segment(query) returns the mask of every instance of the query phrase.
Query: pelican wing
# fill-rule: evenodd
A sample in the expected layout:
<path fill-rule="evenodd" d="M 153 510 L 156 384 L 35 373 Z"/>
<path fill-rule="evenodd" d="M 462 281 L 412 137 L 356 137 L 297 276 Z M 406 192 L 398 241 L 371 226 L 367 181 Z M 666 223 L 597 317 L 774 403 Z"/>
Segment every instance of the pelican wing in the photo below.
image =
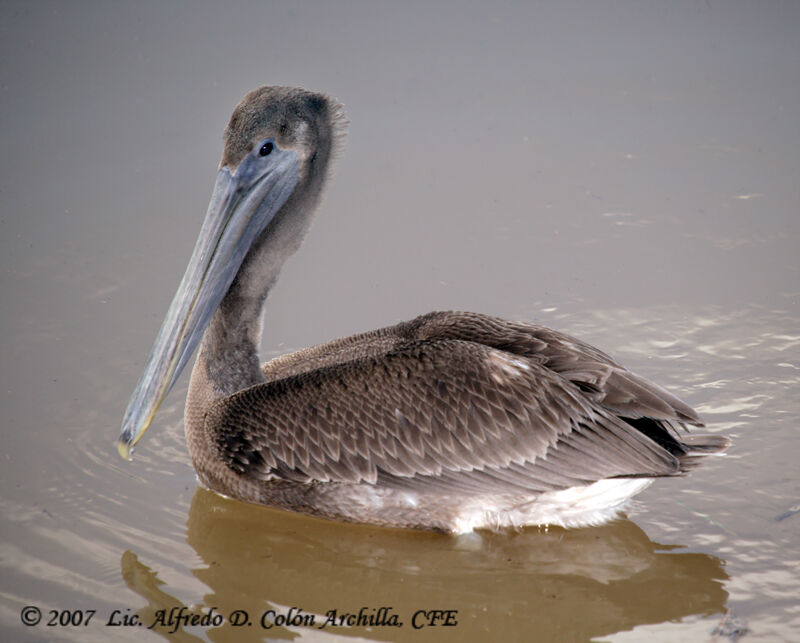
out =
<path fill-rule="evenodd" d="M 614 476 L 667 476 L 681 471 L 678 458 L 610 411 L 569 379 L 545 366 L 541 353 L 530 356 L 461 339 L 415 339 L 388 352 L 327 366 L 246 389 L 216 403 L 206 416 L 206 431 L 215 438 L 221 457 L 228 467 L 247 477 L 264 480 L 283 479 L 301 482 L 363 482 L 416 489 L 507 493 L 559 489 Z"/>
<path fill-rule="evenodd" d="M 428 313 L 396 328 L 406 327 L 403 332 L 418 339 L 434 339 L 438 338 L 461 339 L 479 343 L 539 361 L 545 367 L 561 375 L 579 387 L 584 395 L 615 413 L 627 418 L 651 418 L 703 426 L 702 422 L 695 411 L 665 389 L 631 372 L 600 350 L 578 339 L 547 327 L 521 322 L 514 322 L 483 314 L 447 311 Z"/>

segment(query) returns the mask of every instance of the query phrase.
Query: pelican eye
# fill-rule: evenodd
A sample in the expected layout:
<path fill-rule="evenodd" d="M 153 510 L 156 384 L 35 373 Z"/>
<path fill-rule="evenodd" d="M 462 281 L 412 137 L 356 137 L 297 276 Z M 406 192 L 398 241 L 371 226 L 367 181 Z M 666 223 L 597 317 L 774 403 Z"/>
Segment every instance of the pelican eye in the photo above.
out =
<path fill-rule="evenodd" d="M 259 155 L 263 157 L 268 156 L 272 151 L 274 146 L 272 142 L 268 141 L 262 145 L 259 151 Z"/>

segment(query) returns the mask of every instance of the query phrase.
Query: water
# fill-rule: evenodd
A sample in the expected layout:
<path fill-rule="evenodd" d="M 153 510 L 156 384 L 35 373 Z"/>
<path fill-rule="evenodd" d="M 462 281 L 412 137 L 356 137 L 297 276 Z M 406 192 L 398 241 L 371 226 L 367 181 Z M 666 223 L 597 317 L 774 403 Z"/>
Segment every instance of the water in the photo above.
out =
<path fill-rule="evenodd" d="M 0 382 L 2 416 L 0 624 L 7 640 L 267 640 L 710 640 L 728 611 L 720 639 L 789 640 L 800 638 L 800 487 L 797 474 L 800 364 L 800 224 L 797 217 L 800 123 L 800 12 L 795 5 L 599 3 L 551 6 L 346 3 L 134 5 L 4 2 L 0 8 L 0 141 L 0 285 L 3 295 Z M 702 413 L 710 430 L 733 438 L 731 450 L 685 478 L 659 481 L 639 496 L 628 517 L 601 528 L 450 537 L 334 524 L 221 499 L 197 487 L 183 441 L 182 410 L 187 377 L 181 379 L 130 464 L 116 457 L 115 441 L 121 417 L 196 238 L 221 152 L 220 134 L 234 105 L 246 91 L 263 83 L 298 85 L 331 92 L 346 104 L 351 124 L 347 147 L 307 243 L 285 268 L 265 318 L 264 358 L 436 309 L 466 309 L 543 323 L 580 336 L 681 396 Z M 262 612 L 287 615 L 294 606 L 323 624 L 329 612 L 374 614 L 389 606 L 403 627 L 261 627 Z M 224 613 L 245 609 L 255 621 L 252 627 L 205 626 L 147 629 L 159 612 L 181 607 Z M 456 627 L 412 628 L 416 611 L 457 610 Z M 52 610 L 97 610 L 88 626 L 45 626 Z M 44 623 L 24 628 L 19 613 L 29 604 L 43 609 Z M 109 617 L 146 624 L 109 629 Z"/>

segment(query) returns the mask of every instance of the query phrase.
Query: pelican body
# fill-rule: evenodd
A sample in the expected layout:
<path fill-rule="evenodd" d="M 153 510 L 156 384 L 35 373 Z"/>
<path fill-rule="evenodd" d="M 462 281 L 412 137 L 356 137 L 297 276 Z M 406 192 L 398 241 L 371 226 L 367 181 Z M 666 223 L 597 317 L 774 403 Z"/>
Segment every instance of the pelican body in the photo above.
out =
<path fill-rule="evenodd" d="M 259 365 L 262 309 L 283 263 L 302 244 L 347 127 L 342 106 L 327 95 L 294 88 L 262 87 L 247 94 L 235 109 L 224 134 L 224 150 L 211 200 L 194 252 L 124 418 L 118 450 L 127 459 L 199 343 L 185 410 L 185 432 L 191 458 L 201 483 L 224 496 L 337 520 L 459 533 L 477 529 L 550 524 L 572 526 L 599 524 L 615 516 L 628 500 L 658 477 L 682 475 L 706 455 L 723 452 L 729 442 L 720 436 L 687 436 L 677 431 L 687 424 L 703 426 L 696 412 L 662 388 L 629 371 L 598 349 L 550 328 L 472 313 L 434 312 L 394 326 L 318 345 Z"/>

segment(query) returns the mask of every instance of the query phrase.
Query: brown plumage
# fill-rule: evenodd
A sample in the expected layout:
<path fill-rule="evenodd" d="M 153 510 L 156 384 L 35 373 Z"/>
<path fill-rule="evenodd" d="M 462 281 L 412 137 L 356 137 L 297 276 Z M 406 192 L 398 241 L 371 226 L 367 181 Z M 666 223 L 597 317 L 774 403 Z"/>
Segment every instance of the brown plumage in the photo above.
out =
<path fill-rule="evenodd" d="M 286 88 L 262 88 L 245 96 L 230 120 L 219 180 L 235 213 L 252 188 L 229 188 L 230 178 L 284 175 L 296 182 L 283 203 L 270 206 L 268 222 L 256 234 L 218 296 L 218 310 L 192 330 L 194 309 L 176 323 L 175 342 L 206 329 L 192 376 L 186 411 L 186 440 L 199 477 L 208 487 L 228 496 L 335 519 L 456 532 L 477 528 L 549 523 L 568 525 L 596 524 L 613 517 L 622 504 L 656 477 L 680 475 L 708 454 L 723 452 L 729 441 L 719 436 L 680 437 L 677 430 L 685 424 L 702 425 L 696 413 L 673 395 L 624 368 L 598 349 L 549 328 L 472 313 L 436 312 L 391 327 L 335 341 L 277 358 L 258 368 L 259 319 L 267 294 L 287 256 L 299 246 L 320 196 L 337 142 L 343 140 L 343 108 L 325 95 Z M 160 371 L 157 350 L 139 389 L 154 388 L 154 371 L 161 377 L 163 395 L 177 376 L 165 366 Z M 138 389 L 126 418 L 126 426 L 150 410 L 139 410 Z M 166 361 L 182 365 L 194 345 L 189 341 Z M 123 429 L 123 442 L 131 446 L 145 430 Z M 293 170 L 283 170 L 259 164 L 298 161 Z M 266 159 L 283 153 L 289 161 Z"/>

